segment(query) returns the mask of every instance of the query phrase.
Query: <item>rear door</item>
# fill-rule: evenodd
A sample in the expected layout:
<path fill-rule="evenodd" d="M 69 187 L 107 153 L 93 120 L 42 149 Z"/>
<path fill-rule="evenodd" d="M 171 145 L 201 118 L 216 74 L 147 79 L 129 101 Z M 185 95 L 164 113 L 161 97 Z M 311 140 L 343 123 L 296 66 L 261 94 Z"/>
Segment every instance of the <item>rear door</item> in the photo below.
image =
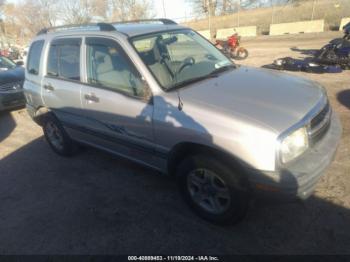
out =
<path fill-rule="evenodd" d="M 32 43 L 30 48 L 27 62 L 26 66 L 25 79 L 24 87 L 27 104 L 34 107 L 42 104 L 41 97 L 41 81 L 43 73 L 42 59 L 42 55 L 45 42 L 44 40 L 37 40 Z"/>
<path fill-rule="evenodd" d="M 87 84 L 82 89 L 81 96 L 82 104 L 84 111 L 86 132 L 91 135 L 90 140 L 93 144 L 100 145 L 114 152 L 125 155 L 136 160 L 140 160 L 149 163 L 153 157 L 154 149 L 153 125 L 152 121 L 153 111 L 153 106 L 149 88 L 138 71 L 118 43 L 112 39 L 96 37 L 88 37 L 85 39 L 86 59 L 86 80 Z"/>
<path fill-rule="evenodd" d="M 48 52 L 47 63 L 45 70 L 45 75 L 43 81 L 42 95 L 45 105 L 52 110 L 64 126 L 70 126 L 72 123 L 77 124 L 81 123 L 81 105 L 80 94 L 82 86 L 81 79 L 81 66 L 80 66 L 82 57 L 81 52 L 81 48 L 82 38 L 76 37 L 74 38 L 68 38 L 54 39 L 50 44 Z M 73 137 L 75 137 L 75 133 L 70 132 Z"/>

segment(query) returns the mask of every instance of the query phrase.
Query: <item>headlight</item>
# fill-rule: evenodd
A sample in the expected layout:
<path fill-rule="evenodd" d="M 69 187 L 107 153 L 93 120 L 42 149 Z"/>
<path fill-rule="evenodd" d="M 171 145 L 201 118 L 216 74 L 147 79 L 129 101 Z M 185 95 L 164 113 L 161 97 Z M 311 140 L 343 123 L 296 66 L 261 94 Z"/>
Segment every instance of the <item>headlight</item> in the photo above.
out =
<path fill-rule="evenodd" d="M 13 89 L 15 90 L 19 90 L 22 89 L 22 84 L 20 83 L 16 83 L 13 85 Z"/>
<path fill-rule="evenodd" d="M 304 127 L 295 131 L 287 137 L 281 142 L 280 150 L 281 154 L 281 159 L 283 163 L 286 163 L 294 159 L 299 156 L 307 150 L 309 144 L 308 143 L 308 138 L 307 129 Z"/>

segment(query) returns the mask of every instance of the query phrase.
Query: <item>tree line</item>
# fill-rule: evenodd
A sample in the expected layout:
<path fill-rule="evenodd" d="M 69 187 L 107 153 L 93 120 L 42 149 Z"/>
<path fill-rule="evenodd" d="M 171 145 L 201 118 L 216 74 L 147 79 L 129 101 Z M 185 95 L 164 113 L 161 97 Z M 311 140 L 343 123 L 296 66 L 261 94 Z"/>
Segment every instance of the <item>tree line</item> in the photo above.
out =
<path fill-rule="evenodd" d="M 209 16 L 224 15 L 233 13 L 237 12 L 241 10 L 255 8 L 270 7 L 278 5 L 289 4 L 296 4 L 307 1 L 312 1 L 310 0 L 186 0 L 192 4 L 195 15 L 204 15 Z"/>
<path fill-rule="evenodd" d="M 80 24 L 92 22 L 109 21 L 122 21 L 140 19 L 145 19 L 154 17 L 152 0 L 61 0 L 23 0 L 17 3 L 8 3 L 4 0 L 0 0 L 0 9 L 1 13 L 0 28 L 0 36 L 6 37 L 10 39 L 22 39 L 24 43 L 43 28 L 66 24 Z"/>
<path fill-rule="evenodd" d="M 16 3 L 5 2 L 7 0 L 0 0 L 0 41 L 4 42 L 4 39 L 16 39 L 19 44 L 25 43 L 39 31 L 44 28 L 65 24 L 80 24 L 92 22 L 107 21 L 121 21 L 152 18 L 156 15 L 154 12 L 153 0 L 52 0 L 22 0 Z M 230 14 L 244 9 L 266 7 L 289 3 L 296 3 L 309 0 L 185 0 L 192 4 L 194 14 L 201 16 L 212 16 Z M 171 0 L 164 0 L 165 2 Z"/>

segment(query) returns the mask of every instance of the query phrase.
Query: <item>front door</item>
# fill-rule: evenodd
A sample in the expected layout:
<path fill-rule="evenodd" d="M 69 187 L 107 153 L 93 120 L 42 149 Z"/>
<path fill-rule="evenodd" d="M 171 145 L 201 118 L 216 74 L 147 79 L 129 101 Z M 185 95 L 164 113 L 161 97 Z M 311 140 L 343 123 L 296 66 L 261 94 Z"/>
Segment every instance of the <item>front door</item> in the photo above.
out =
<path fill-rule="evenodd" d="M 152 121 L 153 109 L 149 88 L 122 49 L 116 41 L 110 39 L 94 37 L 85 38 L 86 48 L 86 78 L 87 85 L 83 86 L 81 92 L 81 98 L 83 111 L 85 118 L 85 132 L 90 135 L 89 142 L 95 145 L 102 146 L 107 149 L 134 159 L 151 164 L 154 151 L 154 142 Z"/>

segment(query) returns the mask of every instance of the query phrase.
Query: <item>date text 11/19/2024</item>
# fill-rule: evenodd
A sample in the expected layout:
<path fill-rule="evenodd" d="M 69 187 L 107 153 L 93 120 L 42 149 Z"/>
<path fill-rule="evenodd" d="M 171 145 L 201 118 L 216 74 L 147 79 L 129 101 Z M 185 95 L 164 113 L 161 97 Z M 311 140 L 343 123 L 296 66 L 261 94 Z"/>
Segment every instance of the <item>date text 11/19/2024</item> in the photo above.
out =
<path fill-rule="evenodd" d="M 212 256 L 128 256 L 128 261 L 220 261 L 218 257 Z"/>

